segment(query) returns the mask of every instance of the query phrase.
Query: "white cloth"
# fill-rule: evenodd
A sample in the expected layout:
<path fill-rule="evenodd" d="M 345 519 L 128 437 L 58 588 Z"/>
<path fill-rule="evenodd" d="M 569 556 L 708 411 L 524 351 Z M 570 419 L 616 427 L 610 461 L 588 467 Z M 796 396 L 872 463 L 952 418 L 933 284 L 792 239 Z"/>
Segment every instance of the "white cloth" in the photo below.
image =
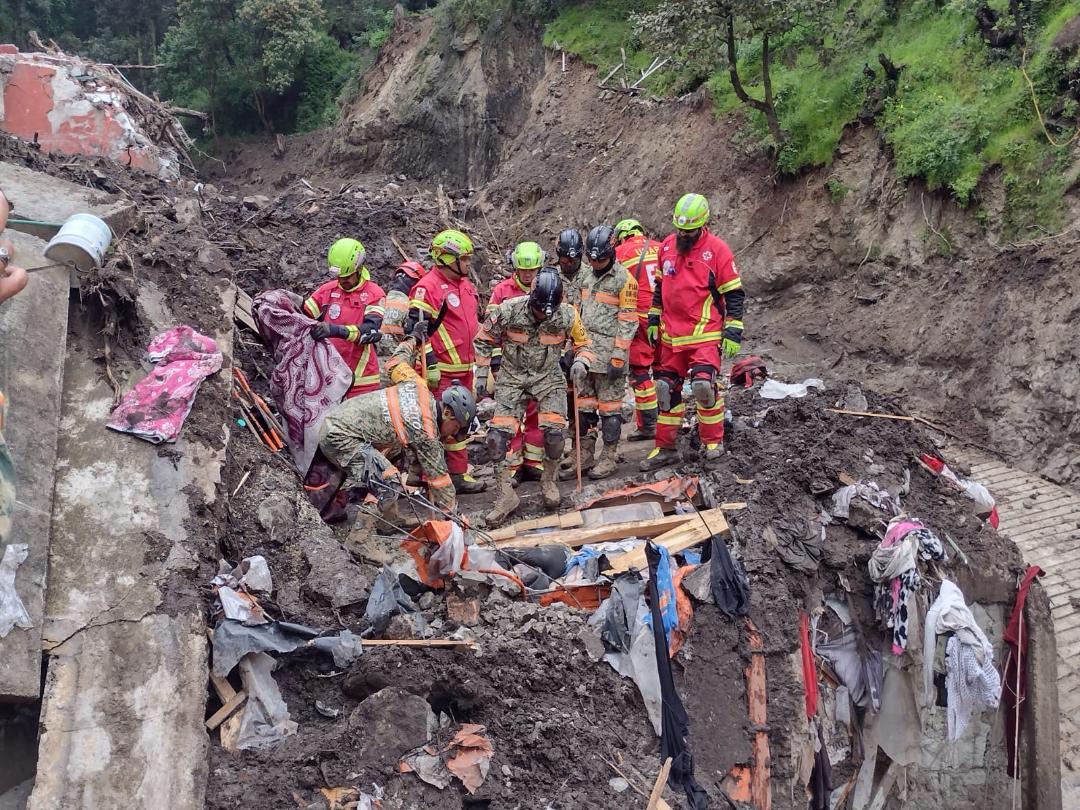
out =
<path fill-rule="evenodd" d="M 949 741 L 955 741 L 961 737 L 973 713 L 984 708 L 997 708 L 1001 693 L 1001 680 L 992 662 L 992 649 L 988 642 L 981 650 L 975 645 L 963 643 L 957 634 L 949 640 L 946 649 L 946 684 L 948 704 L 947 723 L 947 733 Z"/>
<path fill-rule="evenodd" d="M 972 648 L 980 665 L 988 659 L 992 662 L 992 647 L 967 605 L 962 592 L 956 584 L 947 579 L 943 579 L 939 595 L 928 610 L 925 625 L 923 655 L 924 705 L 932 707 L 937 699 L 933 681 L 933 661 L 937 635 L 952 632 L 964 645 Z M 984 657 L 984 650 L 989 650 L 989 654 Z"/>

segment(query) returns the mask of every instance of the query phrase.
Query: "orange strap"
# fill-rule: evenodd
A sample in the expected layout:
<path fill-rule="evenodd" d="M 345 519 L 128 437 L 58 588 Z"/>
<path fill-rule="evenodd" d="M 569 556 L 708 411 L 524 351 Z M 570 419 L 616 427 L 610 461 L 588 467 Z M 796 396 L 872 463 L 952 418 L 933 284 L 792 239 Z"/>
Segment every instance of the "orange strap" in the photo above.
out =
<path fill-rule="evenodd" d="M 386 389 L 386 395 L 391 423 L 396 435 L 403 446 L 407 446 L 409 442 L 400 410 L 400 397 L 398 389 L 395 385 Z"/>

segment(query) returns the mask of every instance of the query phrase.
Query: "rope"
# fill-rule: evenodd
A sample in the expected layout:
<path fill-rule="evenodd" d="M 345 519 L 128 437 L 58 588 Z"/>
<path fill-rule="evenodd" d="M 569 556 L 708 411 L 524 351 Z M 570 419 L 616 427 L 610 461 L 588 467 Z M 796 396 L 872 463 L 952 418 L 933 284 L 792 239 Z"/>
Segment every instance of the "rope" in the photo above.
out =
<path fill-rule="evenodd" d="M 1069 140 L 1059 143 L 1051 136 L 1041 112 L 1037 98 L 1035 87 L 1030 77 L 1025 68 L 1026 62 L 1027 50 L 1025 49 L 1022 55 L 1022 61 L 1020 66 L 1020 70 L 1029 87 L 1032 102 L 1040 124 L 1045 136 L 1050 144 L 1057 148 L 1068 147 L 1080 137 L 1080 127 Z"/>

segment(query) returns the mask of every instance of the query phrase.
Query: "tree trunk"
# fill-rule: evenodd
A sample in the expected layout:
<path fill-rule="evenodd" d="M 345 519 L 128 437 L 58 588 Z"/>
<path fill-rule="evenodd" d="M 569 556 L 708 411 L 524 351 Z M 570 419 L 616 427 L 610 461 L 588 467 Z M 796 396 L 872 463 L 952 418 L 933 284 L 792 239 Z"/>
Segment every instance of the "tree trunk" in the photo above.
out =
<path fill-rule="evenodd" d="M 265 106 L 260 92 L 256 90 L 253 94 L 254 104 L 257 114 L 267 133 L 268 134 L 273 134 L 273 129 L 265 113 Z"/>
<path fill-rule="evenodd" d="M 738 73 L 736 44 L 733 17 L 729 17 L 727 23 L 727 50 L 730 80 L 736 95 L 740 101 L 764 115 L 771 135 L 778 147 L 783 143 L 783 136 L 772 99 L 771 80 L 769 73 L 770 60 L 767 34 L 764 39 L 762 56 L 763 78 L 766 100 L 759 100 L 749 95 L 743 86 Z"/>

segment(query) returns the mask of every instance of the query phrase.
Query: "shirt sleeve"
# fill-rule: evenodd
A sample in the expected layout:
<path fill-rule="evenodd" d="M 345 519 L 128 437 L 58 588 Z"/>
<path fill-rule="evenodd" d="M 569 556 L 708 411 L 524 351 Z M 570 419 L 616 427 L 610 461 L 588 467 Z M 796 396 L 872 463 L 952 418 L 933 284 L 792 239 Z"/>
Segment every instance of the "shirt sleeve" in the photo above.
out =
<path fill-rule="evenodd" d="M 431 501 L 438 507 L 447 511 L 454 511 L 456 507 L 456 492 L 449 474 L 442 444 L 437 438 L 425 434 L 414 440 L 413 447 L 427 483 Z"/>
<path fill-rule="evenodd" d="M 618 320 L 614 345 L 614 351 L 611 362 L 613 366 L 625 365 L 633 338 L 637 331 L 638 325 L 637 300 L 638 290 L 638 284 L 632 273 L 627 272 L 627 277 L 619 296 L 619 305 Z"/>
<path fill-rule="evenodd" d="M 504 330 L 504 324 L 506 309 L 500 305 L 488 313 L 475 339 L 475 344 L 477 355 L 477 366 L 484 368 L 490 367 L 495 350 L 501 348 Z"/>
<path fill-rule="evenodd" d="M 314 291 L 309 297 L 304 300 L 303 309 L 306 314 L 313 319 L 317 320 L 321 318 L 323 310 L 324 300 L 324 296 L 321 288 Z"/>
<path fill-rule="evenodd" d="M 385 375 L 389 381 L 389 385 L 395 385 L 403 382 L 412 381 L 427 384 L 415 370 L 415 366 L 418 354 L 417 345 L 415 338 L 410 337 L 403 340 L 396 348 L 386 363 L 385 370 Z"/>

